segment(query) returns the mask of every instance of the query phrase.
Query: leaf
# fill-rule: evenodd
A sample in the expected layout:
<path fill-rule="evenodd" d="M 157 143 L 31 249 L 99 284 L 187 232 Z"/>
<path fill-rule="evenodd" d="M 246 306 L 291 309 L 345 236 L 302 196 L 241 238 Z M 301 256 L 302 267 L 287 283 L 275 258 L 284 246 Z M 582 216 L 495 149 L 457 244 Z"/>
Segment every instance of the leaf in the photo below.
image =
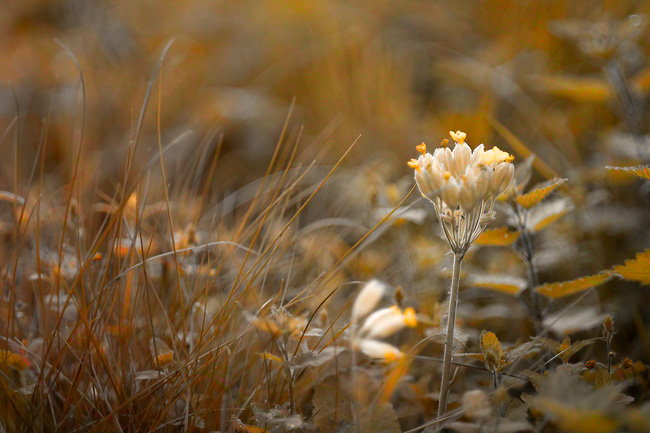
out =
<path fill-rule="evenodd" d="M 650 181 L 650 166 L 647 165 L 643 166 L 620 167 L 608 166 L 607 165 L 606 169 L 613 171 L 621 172 L 637 176 L 645 179 Z"/>
<path fill-rule="evenodd" d="M 571 374 L 569 369 L 562 366 L 544 376 L 538 376 L 536 387 L 539 393 L 535 396 L 526 396 L 525 401 L 548 416 L 562 431 L 578 433 L 610 433 L 618 428 L 617 418 L 624 406 L 631 401 L 621 394 L 622 386 L 604 386 L 600 389 L 596 389 L 588 385 L 578 376 Z"/>
<path fill-rule="evenodd" d="M 474 275 L 470 277 L 470 283 L 476 287 L 489 289 L 515 296 L 519 294 L 526 286 L 526 280 L 513 275 L 500 274 L 498 275 Z"/>
<path fill-rule="evenodd" d="M 505 226 L 486 230 L 476 239 L 475 244 L 479 245 L 506 246 L 510 245 L 517 240 L 519 236 L 518 232 L 511 231 Z"/>
<path fill-rule="evenodd" d="M 152 337 L 149 344 L 154 364 L 158 367 L 162 367 L 168 365 L 173 361 L 173 357 L 174 353 L 163 340 L 157 337 Z"/>
<path fill-rule="evenodd" d="M 359 370 L 355 376 L 349 375 L 345 377 L 340 373 L 326 376 L 319 384 L 314 387 L 312 402 L 314 409 L 313 424 L 322 432 L 347 431 L 360 431 L 366 433 L 398 433 L 402 431 L 391 403 L 377 398 L 381 393 L 381 385 L 365 370 Z M 353 427 L 350 423 L 353 418 L 352 413 L 352 402 L 356 402 L 359 411 L 358 416 L 358 428 Z"/>
<path fill-rule="evenodd" d="M 590 330 L 600 326 L 605 318 L 607 314 L 598 313 L 596 309 L 592 307 L 586 307 L 582 308 L 574 308 L 569 312 L 565 312 L 549 315 L 545 317 L 543 323 L 544 327 L 551 330 L 558 335 L 563 335 Z"/>
<path fill-rule="evenodd" d="M 541 204 L 531 210 L 528 220 L 527 225 L 528 230 L 535 232 L 540 231 L 559 219 L 573 209 L 573 204 L 569 199 L 563 198 Z"/>
<path fill-rule="evenodd" d="M 644 285 L 650 284 L 650 249 L 647 249 L 642 252 L 637 253 L 634 259 L 629 259 L 625 260 L 625 264 L 614 266 L 613 270 L 627 280 L 637 281 Z"/>
<path fill-rule="evenodd" d="M 506 351 L 505 356 L 505 363 L 508 364 L 518 361 L 518 360 L 527 356 L 534 352 L 537 352 L 537 348 L 543 345 L 540 341 L 529 341 L 514 347 Z"/>
<path fill-rule="evenodd" d="M 500 342 L 494 333 L 483 330 L 480 337 L 480 346 L 486 368 L 492 372 L 497 372 L 504 366 L 503 359 L 503 351 Z"/>
<path fill-rule="evenodd" d="M 535 206 L 545 198 L 552 192 L 567 181 L 567 179 L 561 178 L 555 178 L 537 185 L 529 192 L 523 195 L 516 197 L 516 201 L 524 208 L 529 209 Z"/>
<path fill-rule="evenodd" d="M 535 288 L 537 292 L 553 299 L 557 299 L 577 293 L 602 284 L 613 277 L 613 273 L 610 271 L 604 271 L 597 274 L 589 276 L 585 276 L 574 280 L 569 281 L 543 284 Z"/>
<path fill-rule="evenodd" d="M 543 75 L 535 77 L 534 84 L 537 89 L 542 91 L 580 103 L 600 103 L 605 102 L 611 99 L 613 95 L 611 87 L 605 80 L 599 77 L 564 75 L 546 76 Z"/>

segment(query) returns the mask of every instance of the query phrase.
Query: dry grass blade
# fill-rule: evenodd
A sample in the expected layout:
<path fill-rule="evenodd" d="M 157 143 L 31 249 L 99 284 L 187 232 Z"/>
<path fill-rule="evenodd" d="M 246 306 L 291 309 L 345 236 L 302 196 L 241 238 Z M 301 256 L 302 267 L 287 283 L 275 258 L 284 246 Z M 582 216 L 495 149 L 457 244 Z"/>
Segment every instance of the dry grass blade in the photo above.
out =
<path fill-rule="evenodd" d="M 539 203 L 558 187 L 565 183 L 568 179 L 560 178 L 555 178 L 541 184 L 536 185 L 532 190 L 525 194 L 517 197 L 516 198 L 517 203 L 523 207 L 529 209 L 535 206 Z"/>
<path fill-rule="evenodd" d="M 612 271 L 605 271 L 595 275 L 587 276 L 569 281 L 543 284 L 535 288 L 536 291 L 541 294 L 551 298 L 556 299 L 575 294 L 602 284 L 614 277 Z"/>
<path fill-rule="evenodd" d="M 478 245 L 491 246 L 506 246 L 510 245 L 516 241 L 519 237 L 519 233 L 510 230 L 505 226 L 496 228 L 490 229 L 485 230 L 478 238 L 474 243 Z"/>
<path fill-rule="evenodd" d="M 647 249 L 642 252 L 637 253 L 634 259 L 625 260 L 625 265 L 618 265 L 613 267 L 613 270 L 627 280 L 637 281 L 645 285 L 650 285 L 650 249 Z"/>

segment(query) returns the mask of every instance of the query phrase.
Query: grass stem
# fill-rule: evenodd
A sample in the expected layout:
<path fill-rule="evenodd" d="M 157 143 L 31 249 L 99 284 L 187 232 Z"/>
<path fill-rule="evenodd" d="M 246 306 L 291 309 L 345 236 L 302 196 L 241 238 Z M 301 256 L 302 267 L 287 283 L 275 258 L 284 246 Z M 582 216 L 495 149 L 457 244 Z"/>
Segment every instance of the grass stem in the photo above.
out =
<path fill-rule="evenodd" d="M 457 302 L 459 289 L 461 265 L 464 253 L 454 252 L 453 268 L 452 279 L 450 289 L 448 317 L 447 330 L 443 362 L 443 367 L 441 383 L 438 412 L 438 418 L 444 417 L 446 413 L 448 391 L 450 386 L 450 374 L 451 370 L 456 312 Z"/>

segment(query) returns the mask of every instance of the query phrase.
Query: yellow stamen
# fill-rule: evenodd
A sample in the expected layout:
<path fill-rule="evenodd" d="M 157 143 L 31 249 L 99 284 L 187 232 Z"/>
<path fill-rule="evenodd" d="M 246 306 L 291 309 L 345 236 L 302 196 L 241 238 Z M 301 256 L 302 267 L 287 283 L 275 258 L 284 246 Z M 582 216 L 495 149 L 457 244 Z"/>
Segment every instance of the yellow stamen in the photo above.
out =
<path fill-rule="evenodd" d="M 466 137 L 466 133 L 460 131 L 456 131 L 455 134 L 453 131 L 449 131 L 449 132 L 451 136 L 457 143 L 462 144 L 463 144 Z"/>
<path fill-rule="evenodd" d="M 413 308 L 407 308 L 404 312 L 404 318 L 405 324 L 409 327 L 416 327 L 417 325 L 417 319 L 416 314 Z"/>
<path fill-rule="evenodd" d="M 514 157 L 508 153 L 499 149 L 498 147 L 494 146 L 493 148 L 483 153 L 482 157 L 480 162 L 486 165 L 494 164 L 498 164 L 502 162 L 512 162 L 514 159 Z"/>
<path fill-rule="evenodd" d="M 447 139 L 443 139 L 440 144 L 440 146 L 444 148 L 448 146 L 449 140 Z"/>
<path fill-rule="evenodd" d="M 420 166 L 418 160 L 414 159 L 411 159 L 407 164 L 412 168 L 418 171 L 419 173 L 420 169 Z"/>
<path fill-rule="evenodd" d="M 416 150 L 422 154 L 423 155 L 425 155 L 426 151 L 426 145 L 423 141 L 420 145 L 416 146 Z"/>
<path fill-rule="evenodd" d="M 403 354 L 401 352 L 387 351 L 384 356 L 386 362 L 389 363 L 395 362 L 403 358 Z"/>
<path fill-rule="evenodd" d="M 443 178 L 446 180 L 450 180 L 448 179 L 452 176 L 451 175 L 449 171 L 445 171 L 443 174 Z"/>

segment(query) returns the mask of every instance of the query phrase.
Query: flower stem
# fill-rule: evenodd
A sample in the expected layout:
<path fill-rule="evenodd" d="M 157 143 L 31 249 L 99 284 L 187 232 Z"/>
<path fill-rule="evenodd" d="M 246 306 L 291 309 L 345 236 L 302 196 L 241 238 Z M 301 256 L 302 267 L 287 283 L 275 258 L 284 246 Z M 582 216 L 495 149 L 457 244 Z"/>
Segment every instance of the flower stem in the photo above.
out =
<path fill-rule="evenodd" d="M 454 252 L 453 271 L 450 289 L 447 331 L 444 353 L 443 366 L 439 401 L 438 414 L 439 419 L 445 416 L 447 404 L 447 398 L 450 385 L 450 378 L 452 359 L 456 311 L 459 288 L 461 265 L 464 254 L 463 252 Z"/>

